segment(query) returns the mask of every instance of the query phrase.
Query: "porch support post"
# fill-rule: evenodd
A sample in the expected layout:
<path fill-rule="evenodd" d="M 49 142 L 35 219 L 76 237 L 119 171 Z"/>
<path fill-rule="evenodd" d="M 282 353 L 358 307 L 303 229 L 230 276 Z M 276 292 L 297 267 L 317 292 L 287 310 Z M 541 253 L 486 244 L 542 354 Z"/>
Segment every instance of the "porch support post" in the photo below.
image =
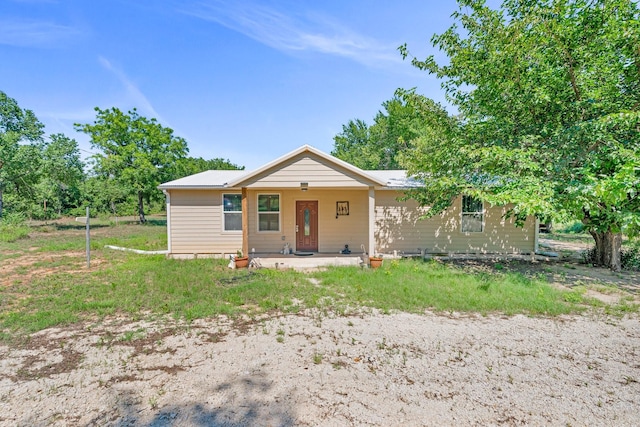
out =
<path fill-rule="evenodd" d="M 242 208 L 242 248 L 243 256 L 248 256 L 249 254 L 248 219 L 248 207 L 247 188 L 243 186 L 242 191 L 242 202 L 241 200 Z"/>
<path fill-rule="evenodd" d="M 369 233 L 368 240 L 368 246 L 369 256 L 373 256 L 376 255 L 375 240 L 375 192 L 374 187 L 369 187 L 368 195 L 369 207 L 368 211 L 369 215 L 369 221 L 368 226 Z"/>

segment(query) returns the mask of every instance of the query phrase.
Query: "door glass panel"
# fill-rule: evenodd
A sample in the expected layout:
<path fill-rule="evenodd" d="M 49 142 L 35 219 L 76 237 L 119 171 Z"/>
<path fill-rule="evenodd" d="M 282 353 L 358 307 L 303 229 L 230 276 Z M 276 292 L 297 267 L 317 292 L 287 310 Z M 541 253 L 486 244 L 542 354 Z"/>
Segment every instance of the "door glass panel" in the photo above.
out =
<path fill-rule="evenodd" d="M 309 236 L 310 234 L 310 214 L 309 209 L 305 209 L 304 212 L 304 234 L 305 236 Z"/>

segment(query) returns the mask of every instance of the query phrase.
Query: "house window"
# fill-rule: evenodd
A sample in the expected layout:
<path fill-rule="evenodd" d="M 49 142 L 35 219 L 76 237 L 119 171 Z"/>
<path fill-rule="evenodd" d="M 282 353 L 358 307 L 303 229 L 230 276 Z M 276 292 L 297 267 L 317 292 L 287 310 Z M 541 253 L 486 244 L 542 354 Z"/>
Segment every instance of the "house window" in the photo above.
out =
<path fill-rule="evenodd" d="M 483 202 L 476 198 L 469 196 L 462 196 L 462 206 L 461 229 L 462 232 L 482 232 L 483 230 L 484 219 Z"/>
<path fill-rule="evenodd" d="M 242 231 L 242 198 L 241 194 L 223 194 L 223 225 L 225 231 Z"/>
<path fill-rule="evenodd" d="M 277 194 L 263 194 L 258 196 L 258 231 L 280 231 L 280 196 Z"/>

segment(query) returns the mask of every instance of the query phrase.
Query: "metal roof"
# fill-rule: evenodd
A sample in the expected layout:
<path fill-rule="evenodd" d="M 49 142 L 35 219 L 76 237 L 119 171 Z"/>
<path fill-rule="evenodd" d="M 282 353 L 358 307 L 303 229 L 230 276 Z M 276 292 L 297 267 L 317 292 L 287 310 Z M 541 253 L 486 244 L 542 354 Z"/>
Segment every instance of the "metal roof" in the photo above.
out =
<path fill-rule="evenodd" d="M 232 188 L 263 171 L 267 170 L 300 153 L 307 151 L 315 154 L 359 174 L 384 188 L 393 189 L 402 189 L 415 188 L 422 185 L 420 181 L 407 176 L 405 170 L 363 170 L 312 147 L 305 145 L 264 166 L 252 171 L 240 170 L 210 170 L 161 184 L 158 189 L 201 189 Z"/>
<path fill-rule="evenodd" d="M 404 189 L 422 187 L 422 182 L 414 178 L 407 176 L 407 172 L 404 170 L 371 170 L 366 172 L 372 176 L 374 176 L 386 183 L 384 187 L 391 189 Z"/>
<path fill-rule="evenodd" d="M 188 176 L 175 180 L 161 184 L 158 188 L 161 189 L 196 189 L 219 188 L 223 188 L 227 187 L 227 183 L 240 177 L 247 174 L 248 172 L 244 170 L 209 170 L 203 172 Z"/>

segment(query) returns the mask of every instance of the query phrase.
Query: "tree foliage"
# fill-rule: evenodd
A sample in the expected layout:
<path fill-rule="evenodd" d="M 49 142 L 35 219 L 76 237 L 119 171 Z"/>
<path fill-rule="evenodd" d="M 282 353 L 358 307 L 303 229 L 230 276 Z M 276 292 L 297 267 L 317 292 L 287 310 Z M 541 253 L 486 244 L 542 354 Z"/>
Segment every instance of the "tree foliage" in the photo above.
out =
<path fill-rule="evenodd" d="M 228 160 L 217 158 L 206 160 L 201 157 L 196 158 L 192 157 L 185 157 L 185 158 L 178 160 L 175 165 L 173 172 L 173 177 L 178 178 L 190 175 L 209 170 L 242 170 L 245 168 L 232 163 Z"/>
<path fill-rule="evenodd" d="M 139 115 L 135 109 L 125 114 L 116 108 L 102 110 L 96 107 L 97 117 L 93 124 L 76 124 L 76 129 L 91 136 L 91 145 L 102 152 L 93 156 L 95 163 L 95 172 L 101 177 L 117 181 L 120 188 L 136 195 L 138 203 L 138 214 L 141 222 L 145 223 L 144 201 L 150 199 L 154 193 L 158 193 L 157 186 L 162 182 L 170 178 L 172 165 L 186 156 L 188 150 L 186 141 L 182 138 L 174 136 L 173 130 L 162 126 L 154 118 L 148 119 Z"/>
<path fill-rule="evenodd" d="M 38 160 L 32 147 L 23 143 L 40 143 L 43 133 L 43 126 L 31 110 L 22 109 L 14 99 L 7 96 L 4 92 L 0 90 L 0 218 L 2 218 L 3 208 L 3 194 L 9 188 L 24 192 L 31 188 L 37 172 Z"/>
<path fill-rule="evenodd" d="M 81 186 L 85 178 L 84 165 L 80 157 L 80 152 L 76 141 L 61 134 L 52 134 L 42 148 L 41 176 L 37 185 L 38 203 L 42 210 L 39 217 L 50 218 L 60 215 L 68 210 L 81 207 Z M 32 212 L 36 210 L 34 206 Z"/>
<path fill-rule="evenodd" d="M 409 142 L 418 136 L 425 120 L 425 111 L 407 103 L 405 98 L 398 94 L 382 104 L 384 111 L 379 111 L 374 118 L 374 122 L 370 127 L 361 119 L 352 120 L 342 127 L 342 132 L 334 137 L 334 148 L 331 154 L 364 170 L 390 170 L 403 168 L 399 162 L 401 152 L 406 149 Z M 414 97 L 426 102 L 426 98 L 411 92 Z"/>
<path fill-rule="evenodd" d="M 490 9 L 482 0 L 458 0 L 459 10 L 454 13 L 455 24 L 445 32 L 432 38 L 432 43 L 448 56 L 448 64 L 438 64 L 432 55 L 425 60 L 412 59 L 413 65 L 441 78 L 449 101 L 460 111 L 463 121 L 448 142 L 448 154 L 441 151 L 438 143 L 420 137 L 405 159 L 405 164 L 415 175 L 437 177 L 448 198 L 457 191 L 473 194 L 493 204 L 514 203 L 513 214 L 520 218 L 529 215 L 581 218 L 596 241 L 597 263 L 620 269 L 620 232 L 637 230 L 640 222 L 640 22 L 637 3 L 630 0 L 504 0 L 499 10 Z M 426 193 L 421 201 L 426 202 L 437 195 Z M 405 57 L 410 55 L 406 45 L 399 48 Z"/>
<path fill-rule="evenodd" d="M 44 128 L 32 111 L 20 108 L 15 100 L 0 91 L 0 219 L 2 219 L 3 207 L 8 209 L 14 218 L 50 219 L 64 215 L 84 215 L 86 205 L 90 206 L 92 214 L 127 215 L 137 212 L 141 221 L 145 222 L 145 208 L 164 209 L 164 196 L 156 187 L 160 183 L 211 169 L 245 169 L 221 158 L 206 159 L 186 157 L 188 150 L 186 141 L 174 135 L 171 129 L 162 126 L 155 120 L 140 116 L 135 109 L 125 114 L 116 108 L 101 110 L 96 107 L 97 117 L 93 124 L 76 124 L 76 130 L 90 135 L 92 146 L 99 151 L 87 164 L 83 163 L 77 141 L 62 134 L 55 134 L 43 139 Z"/>

